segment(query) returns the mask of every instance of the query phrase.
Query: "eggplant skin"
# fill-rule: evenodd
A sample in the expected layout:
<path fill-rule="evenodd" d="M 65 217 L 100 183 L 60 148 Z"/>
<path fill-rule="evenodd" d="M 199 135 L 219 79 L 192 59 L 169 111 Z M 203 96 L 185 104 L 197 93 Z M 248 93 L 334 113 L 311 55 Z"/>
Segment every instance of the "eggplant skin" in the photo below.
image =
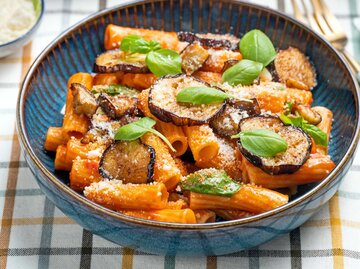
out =
<path fill-rule="evenodd" d="M 171 122 L 178 126 L 190 126 L 206 124 L 211 120 L 219 116 L 223 111 L 225 109 L 226 101 L 219 104 L 213 105 L 211 113 L 204 112 L 207 107 L 195 106 L 189 106 L 177 104 L 175 99 L 172 103 L 176 103 L 177 106 L 181 106 L 181 111 L 185 112 L 188 108 L 188 112 L 192 107 L 197 107 L 197 111 L 203 111 L 203 117 L 197 117 L 193 115 L 186 116 L 182 116 L 175 113 L 167 109 L 168 108 L 160 107 L 157 103 L 155 105 L 154 96 L 157 92 L 157 87 L 160 87 L 159 84 L 165 82 L 163 81 L 170 83 L 172 88 L 172 85 L 177 85 L 183 81 L 183 80 L 187 80 L 192 82 L 191 84 L 183 85 L 183 87 L 192 86 L 202 86 L 216 88 L 221 91 L 221 89 L 195 78 L 184 74 L 179 74 L 177 75 L 167 75 L 160 78 L 154 83 L 150 89 L 149 93 L 148 104 L 150 110 L 153 115 L 160 120 L 166 122 Z M 171 100 L 167 99 L 166 104 L 170 104 Z M 165 91 L 169 92 L 169 87 L 167 87 Z"/>
<path fill-rule="evenodd" d="M 225 60 L 224 65 L 222 69 L 222 73 L 223 73 L 228 69 L 239 62 L 239 60 L 235 59 L 231 59 L 226 61 Z"/>
<path fill-rule="evenodd" d="M 122 51 L 116 50 L 110 50 L 98 55 L 95 61 L 93 69 L 94 73 L 114 73 L 120 71 L 131 73 L 148 73 L 150 72 L 145 62 L 145 58 L 138 61 L 134 60 L 130 60 L 126 58 L 126 53 Z"/>
<path fill-rule="evenodd" d="M 138 184 L 143 184 L 153 182 L 154 170 L 156 155 L 155 150 L 151 146 L 141 143 L 138 139 L 133 141 L 116 141 L 107 147 L 102 156 L 99 166 L 99 172 L 102 177 L 109 180 L 115 179 L 120 180 L 125 184 L 129 183 Z"/>
<path fill-rule="evenodd" d="M 238 133 L 239 125 L 240 120 L 247 117 L 255 115 L 259 115 L 261 111 L 260 110 L 259 105 L 255 97 L 254 99 L 249 99 L 253 102 L 245 101 L 247 100 L 230 99 L 226 105 L 225 109 L 224 109 L 223 113 L 216 118 L 210 121 L 210 126 L 214 131 L 214 132 L 223 137 L 230 137 Z"/>
<path fill-rule="evenodd" d="M 210 34 L 212 33 L 204 34 L 196 34 L 191 32 L 187 32 L 181 31 L 177 33 L 178 38 L 180 41 L 192 43 L 196 42 L 200 44 L 202 46 L 212 48 L 221 48 L 225 49 L 234 50 L 238 49 L 238 45 L 239 41 L 235 36 L 230 35 Z"/>
<path fill-rule="evenodd" d="M 186 74 L 190 75 L 200 68 L 201 68 L 204 63 L 208 59 L 209 55 L 208 51 L 198 44 L 194 43 L 195 44 L 190 44 L 184 49 L 180 55 L 182 59 L 182 69 L 184 70 Z"/>
<path fill-rule="evenodd" d="M 105 112 L 107 115 L 114 119 L 119 118 L 127 114 L 133 114 L 137 109 L 137 98 L 124 96 L 111 96 L 105 93 L 101 93 L 99 97 L 98 98 L 98 102 L 100 106 Z"/>
<path fill-rule="evenodd" d="M 288 142 L 288 149 L 283 153 L 278 154 L 273 157 L 263 157 L 257 156 L 245 149 L 242 145 L 239 138 L 237 142 L 239 149 L 243 156 L 251 163 L 265 172 L 272 175 L 285 174 L 291 174 L 297 171 L 306 161 L 310 155 L 312 145 L 312 141 L 309 135 L 300 128 L 290 125 L 286 127 L 278 117 L 260 115 L 262 116 L 252 116 L 241 120 L 239 124 L 239 130 L 242 131 L 242 128 L 247 121 L 264 121 L 258 125 L 255 125 L 253 129 L 265 129 L 274 131 L 282 136 Z M 295 142 L 293 146 L 289 138 L 294 139 L 297 137 L 302 140 L 302 143 Z M 247 130 L 251 130 L 253 128 L 244 128 Z M 296 158 L 296 162 L 290 160 Z M 264 128 L 260 128 L 263 124 Z"/>
<path fill-rule="evenodd" d="M 73 105 L 75 113 L 80 114 L 84 114 L 90 117 L 95 113 L 98 107 L 97 101 L 94 95 L 83 85 L 79 83 L 72 83 L 70 86 L 71 91 L 73 96 Z"/>
<path fill-rule="evenodd" d="M 290 88 L 298 88 L 304 90 L 311 90 L 317 85 L 315 68 L 308 58 L 298 48 L 290 47 L 284 50 L 279 50 L 274 61 L 274 67 L 278 77 L 279 81 L 285 84 Z"/>

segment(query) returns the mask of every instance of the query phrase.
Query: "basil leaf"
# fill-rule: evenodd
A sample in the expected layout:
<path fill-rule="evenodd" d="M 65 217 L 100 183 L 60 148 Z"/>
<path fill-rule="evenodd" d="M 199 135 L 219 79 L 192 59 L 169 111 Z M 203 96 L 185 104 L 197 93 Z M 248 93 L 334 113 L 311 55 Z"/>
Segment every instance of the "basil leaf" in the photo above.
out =
<path fill-rule="evenodd" d="M 288 116 L 283 113 L 281 113 L 280 116 L 281 121 L 286 125 L 294 125 L 294 126 L 302 128 L 303 122 L 304 121 L 302 117 L 300 116 Z"/>
<path fill-rule="evenodd" d="M 177 74 L 182 73 L 181 66 L 181 59 L 180 55 L 176 52 L 168 49 L 159 49 L 161 50 L 153 51 L 149 52 L 146 57 L 145 61 L 147 66 L 153 74 L 154 73 L 157 77 L 163 76 L 169 74 Z"/>
<path fill-rule="evenodd" d="M 125 37 L 121 40 L 120 48 L 123 52 L 124 51 L 132 53 L 140 53 L 145 54 L 151 51 L 161 49 L 161 48 L 160 44 L 156 41 L 147 41 L 145 40 L 141 37 L 137 35 L 129 35 Z"/>
<path fill-rule="evenodd" d="M 150 132 L 160 137 L 169 147 L 172 151 L 176 152 L 176 151 L 171 144 L 167 138 L 162 134 L 154 129 L 153 128 L 153 127 L 156 123 L 156 121 L 150 118 L 146 117 L 144 117 L 137 121 L 132 123 L 130 123 L 119 128 L 116 132 L 115 136 L 115 140 L 131 141 L 139 138 L 145 134 L 146 132 Z"/>
<path fill-rule="evenodd" d="M 327 138 L 327 134 L 321 130 L 321 129 L 314 125 L 306 123 L 303 123 L 302 127 L 304 131 L 310 135 L 314 140 L 315 144 L 319 145 L 324 146 L 326 147 L 328 144 Z"/>
<path fill-rule="evenodd" d="M 280 118 L 284 124 L 289 125 L 293 125 L 302 128 L 304 132 L 305 132 L 309 135 L 314 139 L 315 144 L 323 146 L 327 147 L 326 146 L 328 145 L 327 134 L 321 130 L 321 129 L 314 125 L 307 123 L 301 116 L 295 117 L 286 116 L 285 114 L 281 113 Z"/>
<path fill-rule="evenodd" d="M 252 153 L 258 156 L 263 157 L 272 157 L 279 153 L 286 151 L 288 146 L 286 140 L 276 133 L 272 131 L 260 129 L 254 129 L 256 130 L 243 131 L 236 135 L 231 138 L 240 138 L 241 145 L 247 150 Z"/>
<path fill-rule="evenodd" d="M 146 117 L 144 117 L 137 121 L 123 126 L 118 129 L 115 135 L 115 140 L 118 140 L 131 141 L 141 137 L 143 135 L 151 129 L 156 123 L 156 121 L 150 118 Z"/>
<path fill-rule="evenodd" d="M 225 196 L 231 196 L 235 194 L 240 188 L 241 184 L 234 181 L 229 177 L 225 171 L 215 169 L 203 169 L 195 172 L 183 178 L 180 182 L 180 186 L 182 190 L 192 191 L 198 193 Z"/>
<path fill-rule="evenodd" d="M 255 29 L 245 34 L 241 40 L 239 45 L 240 51 L 244 58 L 247 59 L 262 63 L 265 67 L 274 60 L 276 56 L 276 52 L 274 47 L 271 41 L 266 34 L 259 30 Z"/>
<path fill-rule="evenodd" d="M 189 103 L 196 104 L 211 104 L 224 102 L 225 100 L 229 98 L 227 94 L 224 92 L 210 87 L 206 87 L 201 86 L 197 87 L 187 87 L 183 88 L 177 95 L 176 98 L 177 102 Z"/>
<path fill-rule="evenodd" d="M 222 81 L 228 83 L 232 86 L 240 84 L 243 85 L 248 85 L 252 84 L 254 80 L 258 77 L 261 72 L 263 68 L 263 64 L 249 60 L 244 59 L 239 62 L 225 71 L 222 76 Z"/>

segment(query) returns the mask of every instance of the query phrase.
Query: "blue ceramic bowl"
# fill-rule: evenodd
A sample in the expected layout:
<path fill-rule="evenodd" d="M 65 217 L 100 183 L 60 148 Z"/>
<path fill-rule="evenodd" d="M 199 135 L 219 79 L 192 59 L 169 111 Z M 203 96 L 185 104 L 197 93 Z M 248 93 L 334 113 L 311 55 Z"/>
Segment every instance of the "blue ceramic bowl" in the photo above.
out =
<path fill-rule="evenodd" d="M 22 35 L 17 38 L 16 39 L 4 44 L 0 44 L 0 58 L 7 56 L 15 52 L 28 43 L 32 38 L 39 27 L 41 21 L 44 13 L 44 0 L 34 0 L 33 2 L 36 15 L 37 16 L 35 24 L 26 32 Z"/>
<path fill-rule="evenodd" d="M 319 210 L 335 193 L 341 180 L 348 170 L 353 160 L 354 153 L 359 137 L 359 94 L 358 87 L 347 66 L 332 46 L 305 26 L 282 13 L 252 4 L 233 1 L 174 0 L 137 2 L 104 10 L 89 17 L 67 30 L 48 46 L 36 60 L 30 69 L 24 81 L 18 101 L 17 118 L 18 131 L 25 157 L 42 191 L 66 214 L 88 230 L 118 244 L 143 251 L 161 254 L 206 255 L 217 255 L 230 253 L 256 246 L 297 228 Z M 299 194 L 286 205 L 265 213 L 239 220 L 204 224 L 180 224 L 156 222 L 126 216 L 107 209 L 95 204 L 69 188 L 67 175 L 55 173 L 53 156 L 45 152 L 43 146 L 46 132 L 49 126 L 61 126 L 63 116 L 60 112 L 64 104 L 67 88 L 67 80 L 72 74 L 81 71 L 90 72 L 96 55 L 103 51 L 103 41 L 105 26 L 110 23 L 133 27 L 149 27 L 171 31 L 181 31 L 232 33 L 241 37 L 244 33 L 254 28 L 261 29 L 271 37 L 276 47 L 283 48 L 294 46 L 305 52 L 316 66 L 318 85 L 313 92 L 315 105 L 322 105 L 331 109 L 334 114 L 332 137 L 330 145 L 330 153 L 337 167 L 321 183 L 299 187 Z"/>

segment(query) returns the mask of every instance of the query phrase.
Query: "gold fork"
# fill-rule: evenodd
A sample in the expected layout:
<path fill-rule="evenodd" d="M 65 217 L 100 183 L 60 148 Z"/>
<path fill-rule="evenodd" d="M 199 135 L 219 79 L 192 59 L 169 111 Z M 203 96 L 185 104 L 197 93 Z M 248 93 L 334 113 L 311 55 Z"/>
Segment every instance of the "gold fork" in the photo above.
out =
<path fill-rule="evenodd" d="M 352 70 L 355 74 L 360 83 L 360 66 L 357 62 L 345 49 L 348 40 L 346 34 L 338 20 L 329 9 L 323 0 L 310 0 L 312 12 L 308 7 L 304 0 L 301 0 L 302 5 L 305 13 L 305 17 L 302 13 L 298 4 L 296 0 L 291 0 L 293 8 L 295 18 L 304 23 L 309 25 L 313 30 L 320 34 L 324 37 L 341 53 L 349 64 Z"/>

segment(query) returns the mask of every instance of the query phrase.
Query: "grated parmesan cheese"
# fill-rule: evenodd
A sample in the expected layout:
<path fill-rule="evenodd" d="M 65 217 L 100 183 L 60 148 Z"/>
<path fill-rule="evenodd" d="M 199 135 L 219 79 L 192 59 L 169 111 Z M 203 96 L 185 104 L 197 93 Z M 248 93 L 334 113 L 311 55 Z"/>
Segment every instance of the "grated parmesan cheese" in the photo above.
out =
<path fill-rule="evenodd" d="M 14 0 L 10 1 L 6 0 L 0 0 L 0 45 L 10 42 L 24 34 L 35 24 L 36 20 L 36 16 L 34 6 L 31 0 Z"/>

